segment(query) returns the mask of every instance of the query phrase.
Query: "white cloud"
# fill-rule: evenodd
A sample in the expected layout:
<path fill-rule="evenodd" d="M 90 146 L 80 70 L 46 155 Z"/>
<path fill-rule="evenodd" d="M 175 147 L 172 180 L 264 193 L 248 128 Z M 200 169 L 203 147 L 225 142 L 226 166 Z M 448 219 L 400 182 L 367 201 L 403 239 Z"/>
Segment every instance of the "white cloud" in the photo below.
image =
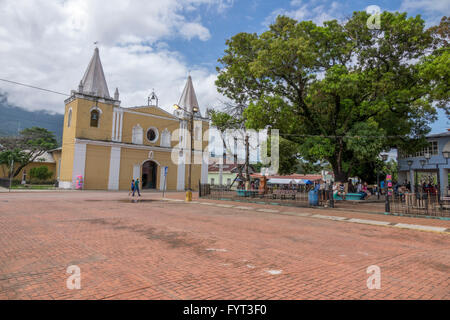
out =
<path fill-rule="evenodd" d="M 411 15 L 420 13 L 421 15 L 426 17 L 426 28 L 439 24 L 442 16 L 446 15 L 448 16 L 450 12 L 450 0 L 403 0 L 399 9 L 399 11 L 403 12 L 407 12 Z"/>
<path fill-rule="evenodd" d="M 109 88 L 110 94 L 118 87 L 123 106 L 143 105 L 153 87 L 159 97 L 160 105 L 170 111 L 170 106 L 178 101 L 190 68 L 199 102 L 203 110 L 216 102 L 219 97 L 214 85 L 215 74 L 201 67 L 189 66 L 181 54 L 170 49 L 166 41 L 179 39 L 186 42 L 193 39 L 207 41 L 211 36 L 209 31 L 198 17 L 194 19 L 187 18 L 197 11 L 205 9 L 220 12 L 234 5 L 232 0 L 137 0 L 133 1 L 119 0 L 102 1 L 98 0 L 35 1 L 21 0 L 8 1 L 0 0 L 0 59 L 1 63 L 0 78 L 4 78 L 67 93 L 76 88 L 87 66 L 93 51 L 93 41 L 99 41 L 100 54 Z M 9 100 L 14 104 L 31 109 L 45 109 L 63 113 L 64 97 L 8 84 L 1 82 L 0 90 L 8 93 Z"/>
<path fill-rule="evenodd" d="M 305 3 L 300 0 L 292 0 L 290 3 L 291 8 L 287 9 L 281 8 L 275 10 L 264 20 L 263 25 L 267 26 L 274 22 L 278 15 L 284 15 L 290 17 L 299 21 L 306 20 L 311 20 L 318 25 L 322 25 L 324 21 L 332 20 L 335 19 L 340 20 L 344 17 L 341 8 L 342 4 L 334 1 L 330 4 L 321 4 L 320 5 L 321 1 L 312 1 Z"/>
<path fill-rule="evenodd" d="M 401 11 L 422 10 L 426 12 L 433 13 L 440 13 L 443 15 L 450 13 L 450 0 L 437 0 L 439 1 L 433 0 L 404 0 L 401 5 L 400 9 Z"/>

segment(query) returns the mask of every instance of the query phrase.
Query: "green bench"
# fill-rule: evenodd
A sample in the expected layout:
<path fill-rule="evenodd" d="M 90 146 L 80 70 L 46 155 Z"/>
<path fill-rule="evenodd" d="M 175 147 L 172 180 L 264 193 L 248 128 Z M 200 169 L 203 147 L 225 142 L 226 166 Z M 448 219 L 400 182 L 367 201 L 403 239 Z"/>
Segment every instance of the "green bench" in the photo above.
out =
<path fill-rule="evenodd" d="M 345 200 L 363 200 L 365 195 L 361 193 L 347 193 L 345 196 Z M 334 200 L 343 200 L 341 196 L 340 196 L 336 193 L 334 193 L 333 196 Z"/>

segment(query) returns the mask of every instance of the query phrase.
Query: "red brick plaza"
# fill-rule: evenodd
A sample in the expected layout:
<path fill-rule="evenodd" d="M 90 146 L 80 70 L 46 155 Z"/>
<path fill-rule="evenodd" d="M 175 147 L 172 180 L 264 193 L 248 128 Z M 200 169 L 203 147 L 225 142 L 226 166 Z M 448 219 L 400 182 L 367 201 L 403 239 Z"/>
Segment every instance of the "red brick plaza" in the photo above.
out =
<path fill-rule="evenodd" d="M 16 192 L 12 193 L 0 193 L 0 299 L 450 299 L 450 222 L 430 219 L 396 217 L 373 214 L 303 208 L 271 206 L 237 202 L 199 201 L 187 204 L 182 201 L 162 201 L 160 193 L 145 193 L 142 198 L 147 201 L 131 203 L 126 192 Z M 66 271 L 70 265 L 79 266 L 81 273 L 81 289 L 68 290 L 66 283 L 69 275 Z M 381 272 L 381 289 L 367 289 L 367 279 L 372 275 L 367 273 L 367 267 L 377 265 Z M 434 228 L 423 230 L 398 228 L 412 224 Z M 168 193 L 167 198 L 181 199 L 182 194 Z"/>

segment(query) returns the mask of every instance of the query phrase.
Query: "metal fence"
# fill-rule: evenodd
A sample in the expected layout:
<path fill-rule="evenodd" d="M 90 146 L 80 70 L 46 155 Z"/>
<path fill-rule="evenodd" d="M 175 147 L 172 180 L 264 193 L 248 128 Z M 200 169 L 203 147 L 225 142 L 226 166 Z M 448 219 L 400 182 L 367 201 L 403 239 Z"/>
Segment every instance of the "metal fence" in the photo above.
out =
<path fill-rule="evenodd" d="M 450 217 L 450 198 L 443 195 L 439 196 L 435 193 L 424 193 L 406 193 L 389 197 L 390 212 L 398 214 L 421 216 Z"/>
<path fill-rule="evenodd" d="M 202 198 L 218 200 L 228 200 L 257 203 L 268 204 L 286 205 L 291 206 L 306 207 L 310 206 L 310 202 L 308 192 L 312 189 L 309 187 L 304 187 L 296 189 L 284 189 L 269 187 L 265 193 L 259 190 L 240 190 L 242 189 L 233 190 L 228 186 L 212 185 L 199 183 L 199 196 Z M 331 193 L 324 190 L 319 190 L 318 194 L 317 205 L 320 206 L 328 206 Z"/>
<path fill-rule="evenodd" d="M 0 186 L 5 188 L 9 188 L 10 184 L 10 180 L 5 178 L 0 178 Z"/>
<path fill-rule="evenodd" d="M 205 184 L 199 183 L 199 195 L 201 198 L 218 200 L 231 200 L 236 201 L 304 207 L 312 206 L 308 194 L 311 188 L 305 186 L 295 190 L 280 189 L 269 187 L 265 193 L 258 190 L 231 190 L 229 186 L 224 186 Z M 375 201 L 381 206 L 385 207 L 384 211 L 390 213 L 415 216 L 442 217 L 450 217 L 450 197 L 442 195 L 439 198 L 437 194 L 422 193 L 415 193 L 397 194 L 393 196 L 389 196 L 388 202 L 384 204 L 380 201 Z M 316 203 L 319 207 L 340 208 L 344 210 L 350 208 L 345 204 L 348 201 L 336 201 L 332 200 L 332 194 L 331 190 L 318 190 L 318 202 Z M 371 202 L 364 200 L 358 201 L 351 201 L 353 204 L 358 203 L 358 210 L 362 211 L 373 212 L 373 207 L 374 201 Z M 381 207 L 380 212 L 384 209 Z"/>

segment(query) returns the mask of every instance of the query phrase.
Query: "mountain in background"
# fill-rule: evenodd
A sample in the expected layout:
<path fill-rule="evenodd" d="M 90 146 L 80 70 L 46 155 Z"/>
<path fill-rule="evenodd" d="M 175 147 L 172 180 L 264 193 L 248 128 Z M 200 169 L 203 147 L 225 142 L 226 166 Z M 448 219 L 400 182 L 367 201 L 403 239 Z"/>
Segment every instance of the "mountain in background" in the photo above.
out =
<path fill-rule="evenodd" d="M 59 144 L 61 146 L 64 119 L 64 115 L 60 114 L 53 114 L 45 110 L 29 111 L 23 108 L 11 105 L 8 102 L 6 94 L 0 92 L 0 136 L 6 136 L 17 135 L 18 131 L 27 128 L 35 126 L 45 128 L 54 133 Z"/>

